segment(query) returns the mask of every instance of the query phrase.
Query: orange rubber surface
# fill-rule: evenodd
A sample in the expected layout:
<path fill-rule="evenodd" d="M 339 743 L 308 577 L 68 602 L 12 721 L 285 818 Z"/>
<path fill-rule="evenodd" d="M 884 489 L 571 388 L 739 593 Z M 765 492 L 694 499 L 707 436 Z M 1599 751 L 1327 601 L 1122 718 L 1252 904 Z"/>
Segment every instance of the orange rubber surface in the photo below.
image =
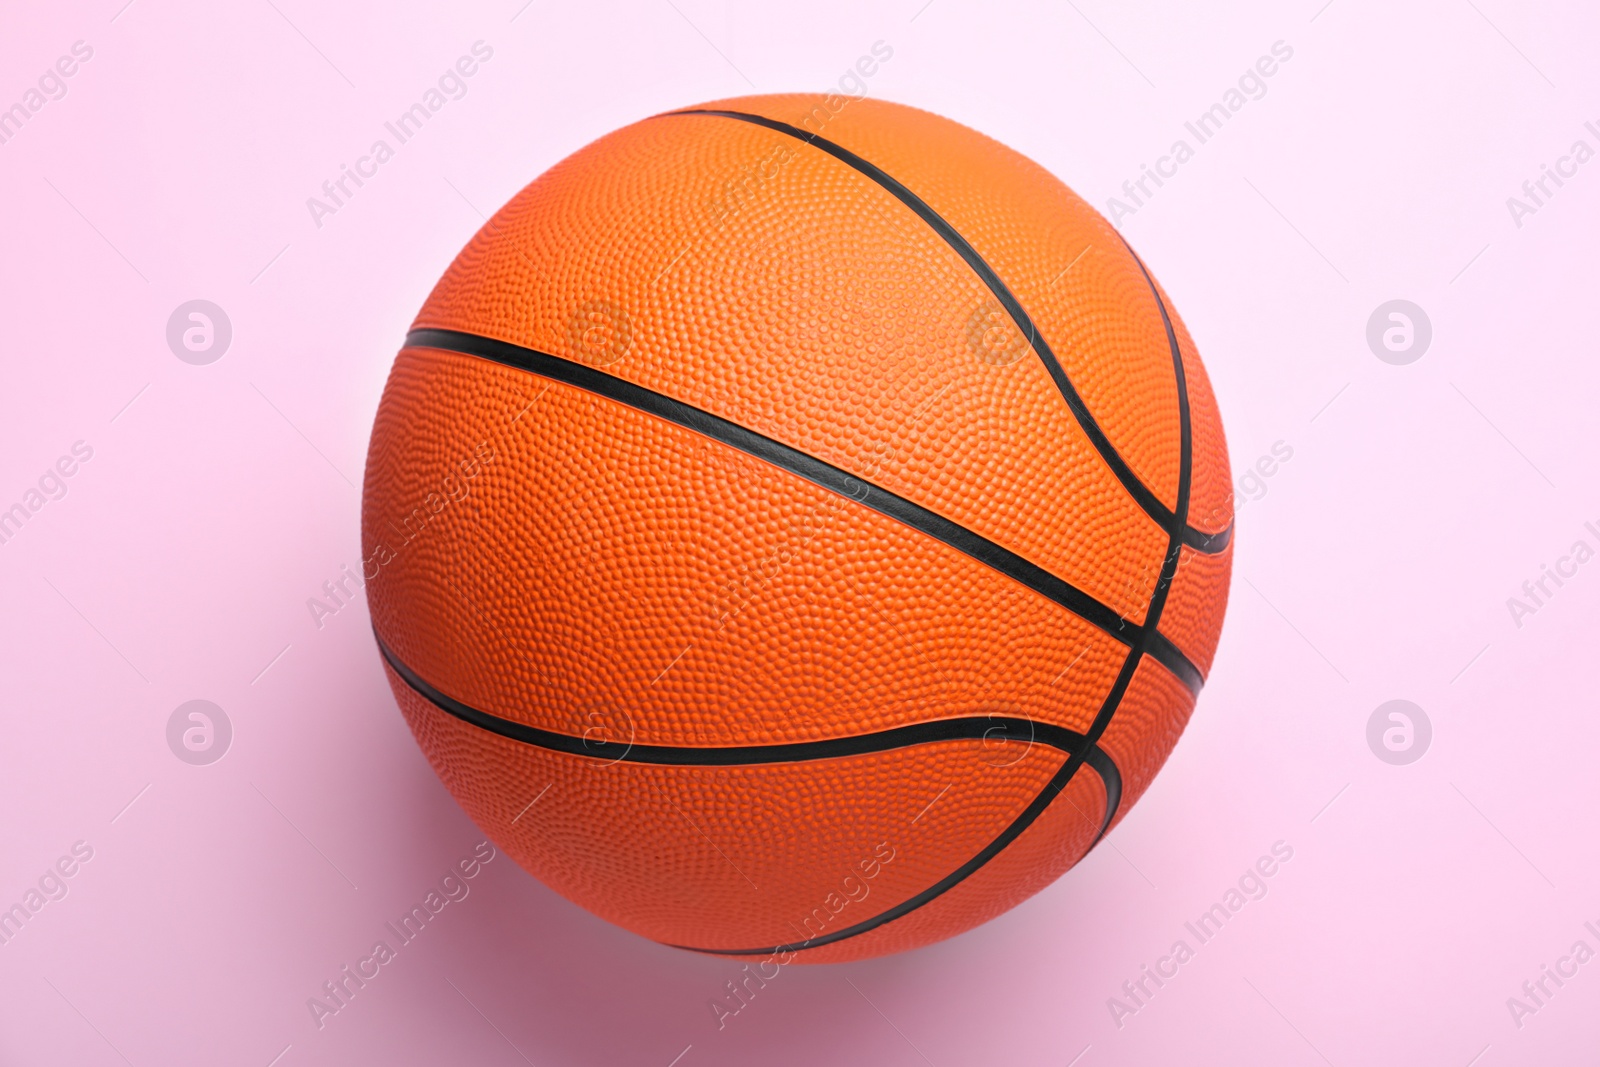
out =
<path fill-rule="evenodd" d="M 471 457 L 488 442 L 473 478 L 456 477 L 465 495 L 432 514 L 407 543 L 404 522 L 374 522 L 374 532 L 395 554 L 367 589 L 378 632 L 403 663 L 450 697 L 490 713 L 572 736 L 603 723 L 641 743 L 694 747 L 807 741 L 875 731 L 930 719 L 1003 711 L 1084 732 L 1127 651 L 1124 645 L 1039 595 L 961 553 L 869 509 L 690 431 L 565 385 L 464 355 L 406 349 L 392 371 L 369 464 L 367 505 L 372 516 L 407 515 L 449 476 L 452 457 Z"/>
<path fill-rule="evenodd" d="M 653 117 L 603 138 L 551 169 L 497 213 L 459 256 L 420 312 L 415 329 L 451 330 L 539 351 L 704 411 L 837 467 L 1038 566 L 1129 620 L 1120 640 L 1020 581 L 921 530 L 722 441 L 571 383 L 433 345 L 407 346 L 396 360 L 374 427 L 363 502 L 363 543 L 374 629 L 399 663 L 449 699 L 505 722 L 561 735 L 684 749 L 686 765 L 638 764 L 540 748 L 449 715 L 390 672 L 400 706 L 434 768 L 474 820 L 526 869 L 592 912 L 656 940 L 716 952 L 807 943 L 796 959 L 827 962 L 900 950 L 959 933 L 1013 906 L 1063 873 L 1092 846 L 1109 815 L 1106 782 L 1088 766 L 1040 800 L 1067 754 L 1050 744 L 950 739 L 854 755 L 732 766 L 692 766 L 696 750 L 833 741 L 922 724 L 997 715 L 1091 733 L 1121 771 L 1120 816 L 1145 788 L 1182 732 L 1195 698 L 1164 665 L 1142 658 L 1114 716 L 1096 720 L 1152 603 L 1166 601 L 1159 628 L 1204 674 L 1220 631 L 1231 554 L 1184 551 L 1170 593 L 1157 589 L 1170 532 L 1138 505 L 1074 417 L 1043 363 L 969 262 L 883 185 L 812 144 L 750 122 L 706 114 Z M 981 135 L 922 111 L 853 100 L 819 132 L 902 181 L 958 231 L 1020 301 L 1115 450 L 1169 512 L 1182 501 L 1180 396 L 1160 303 L 1136 260 L 1105 221 L 1039 167 Z M 1214 400 L 1191 340 L 1167 303 L 1184 364 L 1191 432 L 1190 526 L 1211 534 L 1230 527 L 1227 456 Z M 757 97 L 711 105 L 801 125 L 821 97 Z M 922 898 L 1006 832 L 1015 836 L 947 890 Z M 828 937 L 899 904 L 911 911 L 837 941 Z M 864 874 L 880 844 L 896 854 Z"/>
<path fill-rule="evenodd" d="M 547 885 L 604 918 L 664 943 L 721 951 L 781 946 L 825 936 L 903 902 L 949 873 L 950 865 L 976 853 L 1032 800 L 1062 762 L 1063 754 L 1043 744 L 988 746 L 981 740 L 929 744 L 825 761 L 732 767 L 648 766 L 553 752 L 501 737 L 445 714 L 389 673 L 406 718 L 440 777 L 496 844 Z M 1024 900 L 1078 860 L 1100 827 L 1104 801 L 1098 777 L 1085 771 L 1051 809 L 1055 822 L 1038 821 L 1015 849 L 936 902 L 862 936 L 798 952 L 801 959 L 847 959 L 912 946 L 931 928 L 974 925 Z"/>

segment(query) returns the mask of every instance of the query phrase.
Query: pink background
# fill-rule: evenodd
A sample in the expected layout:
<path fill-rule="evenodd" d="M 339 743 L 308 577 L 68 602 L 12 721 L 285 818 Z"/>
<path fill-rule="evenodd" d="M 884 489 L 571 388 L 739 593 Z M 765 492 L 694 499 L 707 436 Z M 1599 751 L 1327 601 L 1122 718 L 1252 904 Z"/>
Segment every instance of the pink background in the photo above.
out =
<path fill-rule="evenodd" d="M 1588 163 L 1519 227 L 1505 202 L 1600 120 L 1599 19 L 1585 5 L 1462 0 L 1183 4 L 782 3 L 393 5 L 107 0 L 8 8 L 0 34 L 0 106 L 8 106 L 79 39 L 94 55 L 0 152 L 6 357 L 0 404 L 0 508 L 15 502 L 79 439 L 94 455 L 0 552 L 0 665 L 6 689 L 0 906 L 10 906 L 80 839 L 94 855 L 0 952 L 0 1062 L 38 1064 L 700 1064 L 1573 1064 L 1600 1039 L 1600 962 L 1590 962 L 1519 1026 L 1505 1002 L 1600 922 L 1594 670 L 1600 563 L 1590 562 L 1518 628 L 1505 602 L 1600 520 L 1594 313 L 1600 161 Z M 648 944 L 557 898 L 502 857 L 321 1030 L 305 1004 L 480 839 L 421 758 L 388 693 L 361 603 L 315 626 L 305 601 L 358 557 L 358 487 L 370 423 L 394 350 L 431 284 L 488 213 L 552 163 L 604 132 L 654 112 L 742 92 L 828 87 L 879 39 L 894 49 L 868 92 L 950 115 L 1029 153 L 1100 207 L 1280 39 L 1294 56 L 1123 226 L 1188 319 L 1217 387 L 1237 475 L 1282 441 L 1293 453 L 1240 512 L 1232 606 L 1211 683 L 1166 770 L 1122 826 L 1067 877 L 1004 917 L 955 940 L 898 957 L 828 968 L 790 967 L 720 1031 L 707 1005 L 740 966 Z M 304 203 L 480 38 L 494 59 L 338 213 L 315 227 Z M 1280 839 L 1295 853 L 1253 901 L 1120 1028 L 1106 1005 Z M 1392 297 L 1417 302 L 1434 324 L 1431 349 L 1407 367 L 1380 363 L 1364 341 L 1367 316 Z M 234 325 L 231 349 L 208 367 L 178 361 L 163 336 L 172 309 L 195 297 L 219 303 Z M 195 697 L 225 708 L 235 736 L 219 763 L 191 767 L 167 748 L 168 715 Z M 1396 697 L 1424 708 L 1435 736 L 1420 762 L 1391 767 L 1367 748 L 1368 715 Z"/>

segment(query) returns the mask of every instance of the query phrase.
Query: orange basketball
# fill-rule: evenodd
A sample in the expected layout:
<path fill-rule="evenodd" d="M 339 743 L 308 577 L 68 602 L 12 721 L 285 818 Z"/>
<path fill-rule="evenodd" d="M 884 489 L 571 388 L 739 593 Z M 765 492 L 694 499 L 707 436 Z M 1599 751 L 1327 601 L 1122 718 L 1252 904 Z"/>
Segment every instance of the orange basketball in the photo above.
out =
<path fill-rule="evenodd" d="M 1040 166 L 968 128 L 910 107 L 836 96 L 776 95 L 724 101 L 637 122 L 584 148 L 528 185 L 475 235 L 431 294 L 394 364 L 376 419 L 364 482 L 363 545 L 373 626 L 400 708 L 436 772 L 483 831 L 523 867 L 570 900 L 647 938 L 697 951 L 776 962 L 849 960 L 911 948 L 965 931 L 1035 894 L 1079 860 L 1143 792 L 1183 730 L 1218 642 L 1230 571 L 1231 482 L 1217 406 L 1190 336 L 1146 268 L 1107 222 Z"/>

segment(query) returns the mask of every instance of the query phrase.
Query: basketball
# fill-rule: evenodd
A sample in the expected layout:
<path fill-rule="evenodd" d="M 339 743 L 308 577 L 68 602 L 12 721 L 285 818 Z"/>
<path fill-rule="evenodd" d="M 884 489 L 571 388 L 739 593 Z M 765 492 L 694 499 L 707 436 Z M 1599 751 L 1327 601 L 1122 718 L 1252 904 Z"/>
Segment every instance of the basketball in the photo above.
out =
<path fill-rule="evenodd" d="M 1231 479 L 1217 405 L 1192 339 L 1162 289 L 1116 229 L 1040 165 L 971 129 L 921 110 L 865 98 L 795 94 L 732 99 L 651 117 L 605 136 L 547 170 L 484 224 L 431 292 L 395 360 L 374 423 L 363 490 L 363 559 L 375 639 L 400 709 L 433 769 L 470 817 L 501 850 L 556 892 L 610 922 L 667 945 L 770 964 L 846 961 L 910 949 L 964 932 L 1014 907 L 1071 869 L 1139 800 L 1185 728 L 1217 646 L 1228 591 L 1232 525 Z"/>

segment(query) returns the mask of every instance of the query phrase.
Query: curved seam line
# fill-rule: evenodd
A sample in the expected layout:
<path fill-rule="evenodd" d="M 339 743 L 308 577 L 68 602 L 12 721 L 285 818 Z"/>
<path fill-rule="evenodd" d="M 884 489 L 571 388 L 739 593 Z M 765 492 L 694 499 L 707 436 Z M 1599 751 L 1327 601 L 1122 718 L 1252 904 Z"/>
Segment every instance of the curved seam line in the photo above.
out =
<path fill-rule="evenodd" d="M 1184 544 L 1202 554 L 1215 555 L 1225 551 L 1231 542 L 1234 530 L 1234 522 L 1230 519 L 1228 525 L 1216 533 L 1209 534 L 1194 527 L 1186 525 L 1184 531 Z"/>
<path fill-rule="evenodd" d="M 1029 560 L 947 518 L 831 464 L 733 422 L 611 374 L 557 356 L 480 335 L 451 330 L 427 328 L 412 331 L 406 338 L 407 347 L 430 348 L 481 358 L 567 384 L 685 428 L 736 449 L 876 511 L 970 557 L 1062 607 L 1120 643 L 1132 647 L 1146 627 L 1123 618 L 1115 610 Z M 1167 642 L 1159 646 L 1159 660 L 1196 695 L 1204 681 L 1199 670 L 1178 647 Z"/>
<path fill-rule="evenodd" d="M 1026 808 L 982 850 L 944 878 L 907 901 L 861 923 L 805 941 L 749 951 L 672 946 L 717 955 L 755 955 L 815 948 L 864 933 L 893 921 L 932 901 L 979 869 L 1031 826 L 1070 782 L 1077 770 L 1095 754 L 1105 755 L 1097 743 L 1125 693 L 1140 658 L 1147 651 L 1156 659 L 1159 649 L 1170 649 L 1182 664 L 1195 672 L 1193 690 L 1198 691 L 1198 671 L 1162 634 L 1128 624 L 1134 632 L 1128 657 L 1094 722 L 1100 728 L 1088 745 L 1068 754 L 1068 758 Z M 407 346 L 436 348 L 486 359 L 557 380 L 677 423 L 736 448 L 740 446 L 699 425 L 703 419 L 707 428 L 717 424 L 838 473 L 855 482 L 860 480 L 809 456 L 711 414 L 621 379 L 558 357 L 505 342 L 457 331 L 422 329 L 407 336 Z M 1097 765 L 1105 790 L 1105 808 L 1095 843 L 1103 837 L 1120 806 L 1122 791 L 1119 771 L 1112 781 Z M 622 394 L 635 395 L 637 400 L 653 400 L 664 409 L 660 411 L 623 399 Z M 1169 535 L 1169 550 L 1163 561 L 1162 576 L 1167 576 L 1176 550 Z M 1162 590 L 1162 577 L 1158 577 L 1151 604 Z M 677 409 L 686 422 L 671 417 L 667 412 Z M 384 656 L 399 673 L 400 661 Z M 1189 681 L 1176 669 L 1173 674 L 1186 685 Z M 1156 639 L 1150 648 L 1143 647 L 1152 633 Z M 826 488 L 841 491 L 813 478 L 807 478 Z M 902 499 L 880 489 L 880 496 Z M 535 360 L 544 362 L 545 370 L 536 369 Z M 861 499 L 848 492 L 841 493 L 850 499 Z M 741 448 L 763 459 L 759 452 Z M 385 647 L 378 637 L 380 651 Z"/>
<path fill-rule="evenodd" d="M 1128 656 L 1118 682 L 1130 683 L 1139 663 L 1146 652 L 1155 657 L 1155 649 L 1171 643 L 1159 630 L 1159 623 L 1180 562 L 1192 486 L 1192 424 L 1182 352 L 1164 299 L 1141 259 L 1124 238 L 1123 243 L 1139 268 L 1157 303 L 1169 344 L 1179 402 L 1180 434 L 1180 467 L 1177 504 L 1169 531 L 1169 546 L 1146 612 L 1146 623 Z M 1088 743 L 1095 746 L 1112 723 L 1126 689 L 1125 684 L 1114 700 L 1109 699 L 1084 735 Z M 1080 765 L 1084 761 L 1075 753 L 1066 762 Z M 1110 824 L 1109 818 L 1096 841 L 1103 837 Z"/>
<path fill-rule="evenodd" d="M 1118 452 L 1089 409 L 1035 323 L 999 275 L 961 233 L 912 190 L 874 164 L 838 144 L 787 123 L 751 113 L 714 109 L 683 109 L 654 117 L 705 115 L 734 119 L 782 133 L 820 149 L 868 178 L 905 205 L 963 259 L 1005 309 L 1041 361 L 1091 445 L 1136 504 L 1163 529 L 1170 530 L 1175 511 L 1167 508 Z M 1183 541 L 1199 552 L 1214 554 L 1225 550 L 1231 529 L 1213 535 L 1189 528 L 1184 522 Z"/>
<path fill-rule="evenodd" d="M 1146 622 L 1135 631 L 1125 663 L 1077 751 L 1069 751 L 1067 760 L 1024 811 L 993 841 L 966 863 L 917 896 L 863 923 L 799 943 L 755 950 L 693 950 L 723 955 L 755 955 L 817 947 L 863 933 L 892 921 L 933 900 L 980 868 L 1029 828 L 1069 783 L 1092 752 L 1104 754 L 1097 742 L 1111 724 L 1141 660 L 1147 653 L 1159 662 L 1168 649 L 1179 654 L 1187 667 L 1195 668 L 1157 628 L 1185 544 L 1192 542 L 1191 534 L 1208 546 L 1222 541 L 1213 551 L 1221 552 L 1231 540 L 1232 524 L 1218 535 L 1207 535 L 1188 527 L 1187 517 L 1192 479 L 1192 427 L 1182 355 L 1166 305 L 1142 261 L 1119 233 L 1130 255 L 1134 258 L 1156 301 L 1172 355 L 1179 402 L 1180 432 L 1180 473 L 1176 508 L 1169 512 L 1133 472 L 1104 435 L 1022 307 L 988 265 L 954 229 L 915 194 L 869 162 L 815 135 L 806 135 L 792 126 L 745 113 L 712 111 L 687 111 L 674 114 L 715 114 L 777 129 L 821 148 L 880 184 L 914 211 L 962 255 L 1008 309 L 1052 375 L 1079 424 L 1123 486 L 1147 514 L 1170 533 L 1168 549 L 1146 611 Z M 1115 798 L 1106 779 L 1106 806 L 1100 829 L 1090 849 L 1104 837 L 1121 803 L 1120 774 Z M 600 375 L 629 386 L 623 379 Z M 1192 544 L 1199 552 L 1209 549 Z M 1160 510 L 1152 514 L 1150 503 Z M 1187 685 L 1188 679 L 1174 671 Z M 893 496 L 880 488 L 880 495 Z M 413 335 L 435 331 L 413 331 Z M 718 418 L 702 412 L 708 419 Z"/>
<path fill-rule="evenodd" d="M 384 661 L 410 688 L 440 710 L 472 726 L 533 747 L 614 763 L 621 762 L 676 766 L 719 766 L 760 765 L 871 754 L 924 744 L 987 738 L 996 728 L 1028 728 L 1030 745 L 1036 739 L 1071 756 L 1080 752 L 1101 780 L 1105 801 L 1099 834 L 1103 835 L 1119 805 L 1122 788 L 1120 771 L 1108 753 L 1070 729 L 1029 719 L 974 717 L 934 721 L 827 741 L 717 749 L 630 745 L 620 756 L 588 751 L 584 740 L 494 716 L 449 697 L 418 676 L 387 645 L 374 629 L 374 637 Z M 983 865 L 1025 830 L 1058 795 L 1047 788 L 1035 796 L 1023 813 L 981 851 L 943 879 L 873 918 L 802 942 L 757 949 L 718 949 L 678 945 L 671 946 L 714 955 L 762 955 L 822 947 L 889 923 L 931 901 Z M 704 758 L 711 753 L 732 753 L 737 759 Z M 771 759 L 750 759 L 759 752 L 777 756 Z M 796 757 L 801 749 L 819 754 Z M 693 753 L 698 759 L 683 758 Z"/>
<path fill-rule="evenodd" d="M 1000 739 L 1042 743 L 1069 755 L 1083 747 L 1083 735 L 1069 728 L 1024 717 L 995 715 L 969 716 L 924 721 L 866 733 L 809 741 L 730 746 L 699 745 L 695 746 L 598 742 L 508 719 L 464 703 L 442 692 L 411 669 L 373 630 L 382 658 L 411 689 L 451 716 L 508 739 L 555 752 L 611 763 L 624 762 L 664 766 L 726 767 L 798 763 L 843 758 L 938 742 L 985 739 L 1000 734 Z M 1095 746 L 1087 758 L 1091 764 L 1113 762 L 1105 750 Z"/>
<path fill-rule="evenodd" d="M 1129 247 L 1157 301 L 1169 339 L 1180 402 L 1180 455 L 1179 508 L 1169 525 L 1169 547 L 1147 611 L 1147 624 L 1128 653 L 1124 665 L 1084 738 L 1087 743 L 1069 755 L 1066 761 L 1024 811 L 996 838 L 968 862 L 918 896 L 917 908 L 931 901 L 987 863 L 1032 825 L 1067 787 L 1091 751 L 1101 751 L 1097 743 L 1111 723 L 1141 661 L 1157 638 L 1165 642 L 1157 627 L 1181 553 L 1181 533 L 1188 507 L 1192 457 L 1191 427 L 1182 355 L 1164 303 L 1146 269 Z M 775 947 L 772 953 L 816 947 L 865 932 L 902 916 L 913 908 L 897 912 L 893 909 L 854 927 L 795 944 Z M 1122 801 L 1120 776 L 1115 797 L 1107 790 L 1105 816 L 1090 850 L 1104 837 Z M 762 955 L 768 950 L 749 952 L 712 951 L 724 955 Z"/>
<path fill-rule="evenodd" d="M 1147 622 L 1135 632 L 1126 660 L 1086 736 L 1087 745 L 1072 753 L 1026 808 L 985 848 L 937 883 L 901 904 L 859 924 L 801 942 L 752 951 L 703 949 L 690 946 L 673 946 L 719 955 L 754 955 L 815 948 L 864 933 L 891 922 L 932 901 L 982 867 L 1030 827 L 1065 789 L 1092 751 L 1099 752 L 1098 741 L 1112 721 L 1143 657 L 1148 653 L 1160 663 L 1159 654 L 1166 649 L 1178 650 L 1156 629 L 1181 552 L 1191 474 L 1192 450 L 1190 419 L 1182 355 L 1163 300 L 1143 264 L 1129 247 L 1156 300 L 1168 338 L 1180 400 L 1180 458 L 1179 509 L 1168 522 L 1169 546 L 1146 612 Z M 725 425 L 824 467 L 830 467 L 818 460 L 693 407 L 652 392 L 627 381 L 560 358 L 504 342 L 453 331 L 418 330 L 407 336 L 408 345 L 420 336 L 439 335 L 480 342 L 485 349 L 543 358 L 572 377 L 548 375 L 619 401 L 603 390 L 633 391 Z M 1110 792 L 1108 779 L 1102 824 L 1090 849 L 1103 838 L 1120 807 L 1122 791 L 1119 774 L 1115 796 Z M 584 386 L 576 379 L 591 375 L 601 389 Z M 509 362 L 535 373 L 541 373 L 525 363 Z M 499 362 L 508 362 L 496 356 L 484 355 Z M 692 422 L 683 422 L 688 428 L 698 429 Z M 1183 662 L 1198 673 L 1184 656 Z M 880 489 L 880 494 L 887 497 L 894 496 Z"/>

